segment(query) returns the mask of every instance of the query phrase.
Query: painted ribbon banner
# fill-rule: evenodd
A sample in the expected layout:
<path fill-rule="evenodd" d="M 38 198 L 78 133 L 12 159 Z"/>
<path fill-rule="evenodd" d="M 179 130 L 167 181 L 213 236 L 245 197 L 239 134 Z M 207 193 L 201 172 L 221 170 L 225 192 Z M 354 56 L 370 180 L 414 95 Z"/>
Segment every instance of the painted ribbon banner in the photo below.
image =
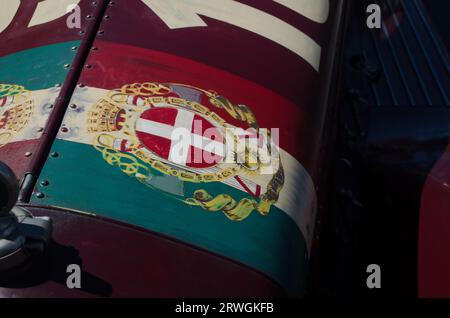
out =
<path fill-rule="evenodd" d="M 39 150 L 42 137 L 46 132 L 48 120 L 55 109 L 62 88 L 70 71 L 82 39 L 85 37 L 85 33 L 80 33 L 80 29 L 68 28 L 66 21 L 68 16 L 67 5 L 72 4 L 79 4 L 81 9 L 85 12 L 92 12 L 93 8 L 90 1 L 54 0 L 38 1 L 0 0 L 0 23 L 0 159 L 10 166 L 19 178 L 23 178 L 24 174 L 29 172 L 31 160 L 35 159 Z M 83 20 L 81 26 L 84 30 L 92 21 Z"/>
<path fill-rule="evenodd" d="M 48 159 L 40 176 L 41 180 L 51 180 L 50 185 L 39 187 L 40 197 L 34 196 L 32 202 L 94 213 L 135 225 L 169 236 L 247 266 L 278 283 L 291 295 L 304 294 L 316 210 L 316 195 L 310 169 L 315 165 L 313 155 L 319 146 L 310 140 L 320 132 L 324 109 L 319 109 L 321 64 L 326 54 L 335 6 L 327 1 L 303 1 L 304 7 L 292 1 L 220 1 L 225 7 L 218 9 L 219 1 L 117 1 L 106 10 L 106 15 L 88 58 L 71 101 L 52 151 L 60 155 Z M 194 119 L 225 134 L 226 128 L 256 129 L 277 128 L 280 132 L 271 173 L 262 173 L 262 165 L 245 161 L 232 164 L 218 163 L 194 165 L 171 161 L 173 128 L 185 127 L 191 135 L 198 135 L 193 125 Z M 253 152 L 244 145 L 236 153 L 237 157 L 259 156 L 260 151 Z M 193 141 L 193 147 L 205 151 L 204 147 Z"/>

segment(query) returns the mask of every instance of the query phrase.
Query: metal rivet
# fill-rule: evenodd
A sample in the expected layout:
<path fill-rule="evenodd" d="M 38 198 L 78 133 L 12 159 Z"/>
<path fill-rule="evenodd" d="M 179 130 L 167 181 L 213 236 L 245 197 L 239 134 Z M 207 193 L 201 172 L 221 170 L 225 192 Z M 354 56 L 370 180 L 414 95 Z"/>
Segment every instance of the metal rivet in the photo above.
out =
<path fill-rule="evenodd" d="M 43 132 L 44 128 L 40 127 L 38 129 L 37 127 L 37 132 Z"/>
<path fill-rule="evenodd" d="M 40 199 L 44 198 L 45 197 L 44 193 L 40 192 L 38 192 L 37 194 L 36 192 L 36 197 Z"/>
<path fill-rule="evenodd" d="M 87 14 L 86 19 L 90 20 L 88 19 L 92 19 L 92 15 L 88 15 Z"/>
<path fill-rule="evenodd" d="M 25 155 L 25 157 L 29 157 L 33 154 L 30 152 L 26 152 Z"/>
<path fill-rule="evenodd" d="M 47 105 L 48 110 L 49 109 L 51 109 L 55 106 L 52 104 L 51 104 Z"/>
<path fill-rule="evenodd" d="M 102 30 L 98 31 L 99 36 L 100 35 L 103 35 L 105 33 L 103 32 L 105 31 Z"/>
<path fill-rule="evenodd" d="M 96 47 L 92 47 L 91 50 L 94 51 L 98 51 L 98 48 Z"/>
<path fill-rule="evenodd" d="M 63 133 L 66 133 L 70 130 L 66 127 L 62 127 L 61 130 Z"/>
<path fill-rule="evenodd" d="M 70 66 L 70 64 L 64 64 L 64 68 L 68 69 Z"/>
<path fill-rule="evenodd" d="M 76 109 L 77 107 L 77 105 L 75 104 L 71 104 L 70 107 L 72 109 Z"/>
<path fill-rule="evenodd" d="M 80 30 L 79 33 L 80 35 L 84 35 L 85 31 L 84 30 Z"/>
<path fill-rule="evenodd" d="M 75 51 L 79 48 L 77 46 L 73 46 L 71 49 L 71 50 Z"/>
<path fill-rule="evenodd" d="M 54 86 L 58 88 L 62 86 L 60 85 L 62 84 L 59 83 L 55 84 L 56 85 Z"/>
<path fill-rule="evenodd" d="M 110 1 L 109 4 L 111 6 L 115 4 L 115 2 L 114 1 Z"/>
<path fill-rule="evenodd" d="M 49 181 L 47 180 L 43 180 L 42 182 L 41 180 L 41 185 L 44 186 L 48 186 L 49 185 Z"/>
<path fill-rule="evenodd" d="M 85 67 L 89 69 L 92 68 L 92 65 L 88 64 L 86 64 Z"/>
<path fill-rule="evenodd" d="M 52 152 L 51 155 L 51 157 L 56 158 L 60 155 L 56 152 Z"/>
<path fill-rule="evenodd" d="M 81 88 L 85 87 L 85 85 L 81 83 L 77 86 L 79 86 Z"/>
<path fill-rule="evenodd" d="M 93 1 L 91 4 L 93 5 L 91 6 L 96 6 L 97 5 L 97 1 Z"/>
<path fill-rule="evenodd" d="M 107 15 L 103 18 L 106 20 L 107 20 L 111 17 Z"/>

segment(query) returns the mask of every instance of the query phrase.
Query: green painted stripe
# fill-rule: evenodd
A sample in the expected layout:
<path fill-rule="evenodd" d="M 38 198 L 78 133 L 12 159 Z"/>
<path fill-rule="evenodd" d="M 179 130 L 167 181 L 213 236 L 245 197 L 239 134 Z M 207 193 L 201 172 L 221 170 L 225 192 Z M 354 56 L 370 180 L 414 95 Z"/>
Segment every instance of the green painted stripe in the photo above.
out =
<path fill-rule="evenodd" d="M 34 48 L 29 50 L 22 51 L 2 57 L 0 57 L 0 83 L 11 84 L 17 84 L 25 86 L 26 89 L 33 90 L 45 89 L 53 86 L 58 83 L 63 84 L 68 73 L 68 69 L 64 68 L 64 64 L 72 64 L 72 63 L 77 52 L 71 49 L 74 46 L 79 46 L 81 41 L 72 41 Z"/>
<path fill-rule="evenodd" d="M 255 212 L 248 218 L 240 222 L 231 222 L 220 212 L 208 212 L 198 207 L 191 207 L 173 198 L 165 196 L 159 191 L 154 190 L 121 172 L 119 168 L 108 165 L 97 150 L 88 145 L 59 140 L 55 140 L 52 151 L 60 153 L 57 158 L 49 157 L 41 175 L 41 180 L 50 180 L 50 185 L 46 187 L 39 186 L 39 190 L 45 194 L 44 199 L 33 198 L 34 203 L 52 205 L 94 213 L 159 232 L 225 256 L 250 266 L 266 274 L 281 284 L 292 295 L 300 295 L 304 292 L 307 267 L 306 244 L 298 227 L 287 214 L 274 207 L 267 216 L 262 216 Z M 243 192 L 220 183 L 213 184 L 186 184 L 186 194 L 190 196 L 195 189 L 201 187 L 213 194 L 228 193 L 238 200 L 246 196 Z"/>

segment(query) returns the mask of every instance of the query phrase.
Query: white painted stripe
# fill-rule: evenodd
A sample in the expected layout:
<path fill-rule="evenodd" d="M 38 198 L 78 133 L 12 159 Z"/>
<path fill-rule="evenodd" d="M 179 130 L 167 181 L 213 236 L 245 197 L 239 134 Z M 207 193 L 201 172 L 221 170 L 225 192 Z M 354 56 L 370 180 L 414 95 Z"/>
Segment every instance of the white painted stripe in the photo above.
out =
<path fill-rule="evenodd" d="M 281 160 L 285 173 L 285 180 L 284 185 L 278 200 L 274 205 L 291 217 L 299 227 L 303 234 L 309 250 L 310 250 L 312 242 L 316 215 L 316 208 L 317 202 L 316 193 L 313 181 L 310 175 L 298 160 L 284 150 L 280 149 Z"/>

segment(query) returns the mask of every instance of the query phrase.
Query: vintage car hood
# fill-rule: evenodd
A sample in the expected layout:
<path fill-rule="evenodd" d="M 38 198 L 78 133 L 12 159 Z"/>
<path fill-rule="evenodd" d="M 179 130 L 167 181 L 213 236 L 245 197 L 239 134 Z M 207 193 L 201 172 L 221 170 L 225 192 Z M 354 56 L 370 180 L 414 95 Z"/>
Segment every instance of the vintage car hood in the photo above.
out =
<path fill-rule="evenodd" d="M 82 260 L 86 275 L 106 288 L 111 284 L 114 295 L 184 295 L 215 294 L 270 295 L 284 293 L 297 296 L 305 293 L 307 277 L 316 220 L 321 174 L 329 161 L 324 150 L 333 129 L 323 129 L 333 110 L 329 106 L 335 92 L 329 89 L 334 79 L 339 34 L 342 29 L 343 1 L 315 0 L 296 2 L 282 0 L 268 1 L 197 0 L 193 1 L 75 1 L 78 5 L 68 15 L 65 8 L 74 1 L 47 1 L 14 1 L 0 16 L 5 25 L 0 25 L 0 159 L 10 165 L 22 182 L 21 201 L 37 214 L 48 214 L 55 219 L 55 243 L 51 250 L 50 263 L 59 266 L 59 253 Z M 82 294 L 90 291 L 67 291 L 61 282 L 58 267 L 56 277 L 48 277 L 35 287 L 2 289 L 2 293 L 21 296 L 43 287 L 51 295 Z M 172 132 L 183 127 L 193 139 L 176 163 Z M 83 211 L 150 230 L 146 232 L 94 218 L 69 213 L 64 210 Z M 211 128 L 219 137 L 197 138 Z M 218 147 L 212 150 L 203 144 L 205 139 Z M 230 131 L 237 148 L 233 150 L 228 138 Z M 215 155 L 213 164 L 205 159 L 205 154 Z M 189 162 L 200 151 L 200 161 Z M 81 15 L 81 25 L 76 27 L 77 13 Z M 128 286 L 127 274 L 135 286 Z M 231 152 L 219 150 L 224 144 Z M 39 207 L 62 207 L 54 210 Z"/>

